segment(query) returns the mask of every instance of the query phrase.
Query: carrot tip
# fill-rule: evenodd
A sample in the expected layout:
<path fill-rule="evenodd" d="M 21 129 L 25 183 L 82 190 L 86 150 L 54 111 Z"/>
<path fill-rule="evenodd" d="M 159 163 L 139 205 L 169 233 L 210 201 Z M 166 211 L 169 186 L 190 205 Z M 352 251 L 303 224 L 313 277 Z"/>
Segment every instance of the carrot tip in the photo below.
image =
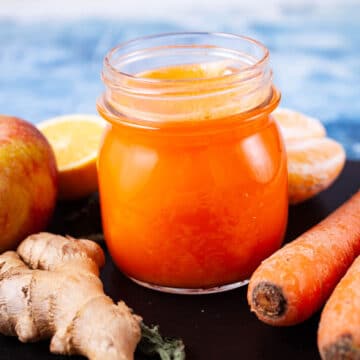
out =
<path fill-rule="evenodd" d="M 355 345 L 351 334 L 345 334 L 341 336 L 333 343 L 324 347 L 321 351 L 322 359 L 325 360 L 356 360 L 360 359 L 360 348 Z"/>
<path fill-rule="evenodd" d="M 285 313 L 287 309 L 287 302 L 284 296 L 281 288 L 271 283 L 267 282 L 261 282 L 254 287 L 252 294 L 252 301 L 253 309 L 256 313 L 258 315 L 268 318 L 273 319 L 281 317 Z"/>

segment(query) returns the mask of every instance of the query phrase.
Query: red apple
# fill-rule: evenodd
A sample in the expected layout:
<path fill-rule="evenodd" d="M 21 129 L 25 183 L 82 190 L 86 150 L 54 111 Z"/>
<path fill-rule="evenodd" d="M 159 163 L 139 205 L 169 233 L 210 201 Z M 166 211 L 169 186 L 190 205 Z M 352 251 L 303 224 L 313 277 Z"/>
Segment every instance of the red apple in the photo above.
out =
<path fill-rule="evenodd" d="M 0 252 L 15 248 L 27 235 L 44 230 L 50 219 L 55 206 L 57 193 L 57 173 L 55 157 L 49 144 L 43 135 L 31 124 L 18 118 L 0 115 Z"/>

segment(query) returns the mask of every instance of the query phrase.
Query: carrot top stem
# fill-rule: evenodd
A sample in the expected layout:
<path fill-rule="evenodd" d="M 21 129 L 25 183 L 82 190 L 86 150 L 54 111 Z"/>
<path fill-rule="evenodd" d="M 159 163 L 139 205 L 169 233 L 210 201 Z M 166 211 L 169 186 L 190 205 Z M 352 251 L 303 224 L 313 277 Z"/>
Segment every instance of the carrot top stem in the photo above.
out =
<path fill-rule="evenodd" d="M 252 293 L 252 302 L 255 306 L 258 312 L 260 312 L 264 317 L 275 318 L 281 317 L 286 311 L 287 307 L 287 302 L 284 296 L 281 288 L 269 282 L 264 281 L 257 284 L 254 289 Z"/>
<path fill-rule="evenodd" d="M 322 354 L 324 360 L 333 360 L 342 359 L 347 360 L 356 359 L 360 359 L 360 349 L 353 345 L 353 338 L 351 334 L 344 334 L 337 339 L 337 341 L 329 345 L 323 349 Z"/>

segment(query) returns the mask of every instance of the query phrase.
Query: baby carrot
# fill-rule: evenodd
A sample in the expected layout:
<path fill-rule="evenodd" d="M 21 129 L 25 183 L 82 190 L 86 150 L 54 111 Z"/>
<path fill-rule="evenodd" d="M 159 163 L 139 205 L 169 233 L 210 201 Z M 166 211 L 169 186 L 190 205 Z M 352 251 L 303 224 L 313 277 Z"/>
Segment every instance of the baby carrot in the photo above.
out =
<path fill-rule="evenodd" d="M 248 300 L 251 310 L 255 312 L 258 318 L 264 322 L 272 325 L 283 326 L 296 324 L 308 318 L 323 305 L 338 282 L 345 273 L 355 258 L 360 252 L 360 191 L 329 216 L 321 222 L 295 240 L 276 252 L 262 263 L 251 277 L 248 290 Z"/>
<path fill-rule="evenodd" d="M 353 360 L 360 359 L 360 257 L 358 257 L 350 267 L 329 298 L 322 312 L 318 332 L 318 346 L 322 360 L 331 360 L 342 359 Z"/>

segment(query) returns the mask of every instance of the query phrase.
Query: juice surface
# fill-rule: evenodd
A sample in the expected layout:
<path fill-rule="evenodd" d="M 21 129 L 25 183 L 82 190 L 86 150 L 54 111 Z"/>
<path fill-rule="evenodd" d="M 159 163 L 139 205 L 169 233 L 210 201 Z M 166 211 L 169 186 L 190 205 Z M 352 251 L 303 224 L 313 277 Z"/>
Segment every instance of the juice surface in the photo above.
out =
<path fill-rule="evenodd" d="M 222 285 L 247 279 L 263 259 L 279 248 L 283 238 L 287 219 L 287 181 L 286 158 L 282 142 L 275 124 L 267 114 L 262 115 L 259 109 L 259 117 L 248 124 L 238 123 L 223 129 L 222 119 L 217 119 L 220 128 L 213 127 L 211 132 L 188 134 L 174 129 L 166 132 L 135 128 L 118 123 L 112 125 L 105 136 L 99 158 L 99 182 L 104 230 L 107 244 L 114 261 L 128 276 L 146 283 L 177 288 L 204 288 Z M 140 75 L 149 78 L 200 78 L 209 76 L 205 66 L 184 65 L 159 69 Z M 210 101 L 203 109 L 210 112 L 213 105 Z M 230 69 L 218 69 L 221 75 Z"/>

